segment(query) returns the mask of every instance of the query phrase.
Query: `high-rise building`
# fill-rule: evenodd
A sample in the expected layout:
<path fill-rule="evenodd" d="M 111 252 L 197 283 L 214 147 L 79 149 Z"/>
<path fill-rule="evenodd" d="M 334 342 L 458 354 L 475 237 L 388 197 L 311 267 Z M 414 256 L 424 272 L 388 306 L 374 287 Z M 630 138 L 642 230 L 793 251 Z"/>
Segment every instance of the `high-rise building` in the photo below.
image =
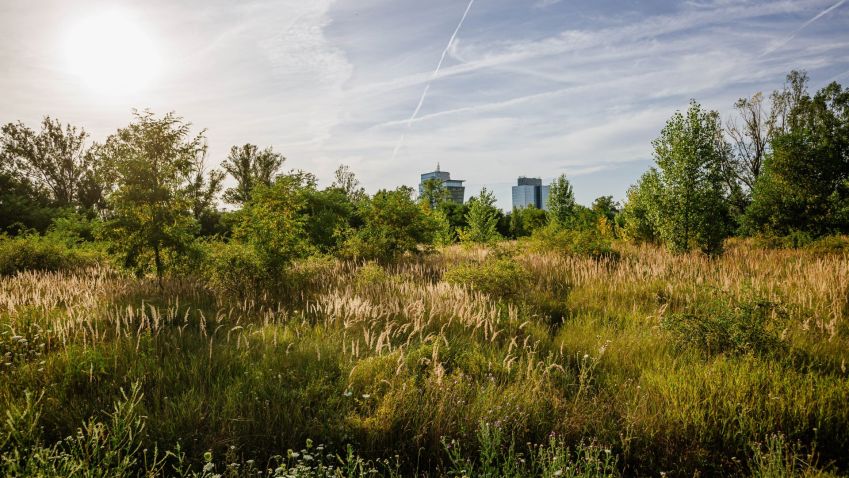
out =
<path fill-rule="evenodd" d="M 542 185 L 542 178 L 535 178 L 519 177 L 517 185 L 512 187 L 512 204 L 514 209 L 524 208 L 531 206 L 544 210 L 547 210 L 547 205 L 549 193 L 549 185 Z"/>
<path fill-rule="evenodd" d="M 463 204 L 465 188 L 463 184 L 464 180 L 450 179 L 450 173 L 445 171 L 441 171 L 438 163 L 436 170 L 432 172 L 425 173 L 421 175 L 421 181 L 419 185 L 419 195 L 423 194 L 423 186 L 426 181 L 435 179 L 441 181 L 446 190 L 448 191 L 450 200 L 459 204 Z"/>

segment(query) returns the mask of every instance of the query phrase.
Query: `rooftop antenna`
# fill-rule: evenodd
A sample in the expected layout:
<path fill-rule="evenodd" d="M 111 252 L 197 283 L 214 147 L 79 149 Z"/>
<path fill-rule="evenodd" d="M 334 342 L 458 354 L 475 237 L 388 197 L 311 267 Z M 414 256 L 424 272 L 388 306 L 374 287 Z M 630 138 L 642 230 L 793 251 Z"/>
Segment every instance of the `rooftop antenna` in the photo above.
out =
<path fill-rule="evenodd" d="M 436 170 L 436 172 L 440 172 L 440 163 L 438 162 Z"/>

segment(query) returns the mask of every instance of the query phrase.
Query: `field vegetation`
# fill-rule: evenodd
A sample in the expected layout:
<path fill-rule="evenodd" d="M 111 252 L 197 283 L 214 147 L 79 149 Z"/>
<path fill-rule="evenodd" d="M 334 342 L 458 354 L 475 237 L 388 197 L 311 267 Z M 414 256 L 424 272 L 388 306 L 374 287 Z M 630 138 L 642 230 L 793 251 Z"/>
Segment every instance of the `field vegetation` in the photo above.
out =
<path fill-rule="evenodd" d="M 692 102 L 687 112 L 675 114 L 654 143 L 656 164 L 630 191 L 622 208 L 607 195 L 587 207 L 577 204 L 566 176 L 554 181 L 547 211 L 522 209 L 503 214 L 487 189 L 463 204 L 451 202 L 439 182 L 425 184 L 417 199 L 408 186 L 367 194 L 344 165 L 326 189 L 305 171 L 282 172 L 283 156 L 252 145 L 233 147 L 223 166 L 237 184 L 223 193 L 232 210 L 217 207 L 225 174 L 205 169 L 206 141 L 179 117 L 142 112 L 103 143 L 84 149 L 85 133 L 47 118 L 38 133 L 19 123 L 4 126 L 0 135 L 0 229 L 0 475 L 47 477 L 360 477 L 371 476 L 564 477 L 655 476 L 846 476 L 849 472 L 849 112 L 849 93 L 835 83 L 809 96 L 804 73 L 792 72 L 786 89 L 772 94 L 770 113 L 742 129 L 723 130 L 718 115 Z M 757 94 L 736 106 L 745 113 L 764 100 Z"/>

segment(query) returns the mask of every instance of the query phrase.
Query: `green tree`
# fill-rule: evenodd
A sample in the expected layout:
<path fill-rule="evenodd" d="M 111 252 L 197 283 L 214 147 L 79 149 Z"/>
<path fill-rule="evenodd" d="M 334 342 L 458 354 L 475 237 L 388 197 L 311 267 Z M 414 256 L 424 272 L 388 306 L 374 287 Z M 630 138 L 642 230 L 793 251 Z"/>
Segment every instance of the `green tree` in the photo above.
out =
<path fill-rule="evenodd" d="M 424 204 L 433 209 L 437 208 L 446 202 L 450 200 L 450 193 L 445 186 L 443 181 L 437 178 L 432 178 L 423 182 L 420 194 L 419 201 Z"/>
<path fill-rule="evenodd" d="M 652 168 L 643 174 L 637 184 L 632 186 L 628 189 L 625 203 L 622 212 L 622 217 L 625 238 L 637 242 L 656 242 L 660 239 L 657 229 L 660 202 L 659 194 L 660 184 L 660 177 L 656 168 Z"/>
<path fill-rule="evenodd" d="M 70 125 L 63 126 L 59 121 L 46 116 L 42 122 L 40 131 L 36 132 L 22 123 L 9 123 L 0 128 L 0 158 L 9 172 L 27 180 L 36 191 L 45 191 L 57 205 L 90 208 L 98 204 L 102 197 L 102 188 L 96 177 L 97 161 L 86 146 L 87 132 Z"/>
<path fill-rule="evenodd" d="M 497 231 L 499 217 L 498 210 L 494 205 L 496 200 L 494 195 L 484 187 L 477 196 L 470 199 L 466 219 L 468 226 L 459 231 L 460 240 L 465 243 L 471 243 L 488 244 L 501 239 L 501 235 Z"/>
<path fill-rule="evenodd" d="M 558 178 L 553 181 L 550 186 L 548 202 L 547 206 L 550 218 L 550 222 L 559 227 L 565 227 L 569 226 L 574 217 L 576 206 L 574 195 L 572 187 L 565 174 L 561 174 Z"/>
<path fill-rule="evenodd" d="M 514 209 L 510 215 L 510 235 L 515 238 L 529 236 L 536 230 L 546 225 L 548 220 L 547 213 L 543 210 L 530 206 L 531 207 L 519 208 Z"/>
<path fill-rule="evenodd" d="M 772 153 L 766 157 L 765 170 L 756 183 L 752 203 L 746 212 L 744 224 L 747 231 L 781 235 L 800 231 L 816 236 L 832 233 L 849 233 L 849 89 L 843 89 L 838 83 L 831 83 L 811 97 L 805 93 L 789 95 L 795 103 L 788 117 L 786 130 L 776 136 L 772 144 Z"/>
<path fill-rule="evenodd" d="M 343 252 L 347 256 L 352 258 L 388 262 L 407 252 L 417 252 L 419 244 L 432 244 L 436 227 L 433 218 L 418 204 L 412 198 L 413 190 L 408 187 L 400 187 L 394 190 L 380 190 L 370 199 L 361 203 L 359 213 L 364 224 L 347 239 Z"/>
<path fill-rule="evenodd" d="M 658 167 L 658 204 L 654 205 L 657 221 L 656 226 L 662 240 L 674 249 L 680 251 L 698 247 L 709 253 L 721 252 L 722 242 L 730 230 L 728 205 L 722 165 L 729 147 L 724 141 L 718 113 L 711 111 L 704 111 L 697 102 L 692 101 L 686 115 L 677 111 L 663 129 L 659 138 L 653 141 L 654 157 Z"/>
<path fill-rule="evenodd" d="M 619 208 L 618 203 L 614 201 L 612 196 L 602 196 L 595 199 L 591 207 L 592 211 L 597 215 L 605 218 L 612 223 L 619 212 Z"/>
<path fill-rule="evenodd" d="M 434 237 L 434 244 L 438 246 L 445 246 L 453 244 L 457 241 L 457 234 L 456 229 L 452 226 L 448 216 L 444 210 L 440 209 L 430 210 L 435 226 Z"/>
<path fill-rule="evenodd" d="M 332 188 L 341 190 L 349 199 L 351 203 L 356 203 L 363 199 L 367 196 L 363 187 L 361 187 L 360 183 L 355 174 L 349 166 L 343 164 L 338 167 L 334 173 L 334 179 L 331 185 Z"/>
<path fill-rule="evenodd" d="M 171 112 L 158 119 L 151 111 L 140 112 L 134 112 L 135 119 L 131 124 L 110 136 L 98 152 L 113 187 L 107 197 L 109 212 L 104 225 L 104 236 L 111 240 L 110 247 L 121 254 L 126 266 L 134 268 L 141 274 L 152 260 L 160 286 L 167 266 L 166 253 L 185 254 L 192 244 L 197 225 L 192 209 L 191 182 L 201 167 L 206 147 L 204 132 L 191 137 L 190 125 Z"/>
<path fill-rule="evenodd" d="M 307 173 L 295 172 L 277 176 L 270 186 L 261 185 L 251 190 L 251 198 L 239 213 L 239 221 L 235 228 L 233 235 L 235 239 L 255 247 L 269 271 L 275 271 L 289 264 L 293 259 L 306 256 L 313 252 L 314 248 L 308 240 L 308 215 L 304 212 L 308 209 L 309 201 L 308 196 L 314 191 L 315 179 Z"/>
<path fill-rule="evenodd" d="M 240 147 L 232 146 L 228 156 L 222 164 L 223 169 L 236 180 L 237 184 L 234 188 L 229 188 L 225 191 L 224 198 L 229 204 L 244 204 L 250 200 L 253 189 L 261 185 L 270 186 L 278 173 L 285 159 L 282 155 L 275 153 L 271 147 L 260 150 L 256 145 L 246 144 Z"/>
<path fill-rule="evenodd" d="M 332 187 L 319 191 L 313 187 L 306 190 L 306 202 L 304 212 L 307 217 L 307 233 L 310 241 L 320 252 L 329 253 L 337 251 L 352 228 L 356 225 L 354 219 L 356 207 L 343 189 Z"/>

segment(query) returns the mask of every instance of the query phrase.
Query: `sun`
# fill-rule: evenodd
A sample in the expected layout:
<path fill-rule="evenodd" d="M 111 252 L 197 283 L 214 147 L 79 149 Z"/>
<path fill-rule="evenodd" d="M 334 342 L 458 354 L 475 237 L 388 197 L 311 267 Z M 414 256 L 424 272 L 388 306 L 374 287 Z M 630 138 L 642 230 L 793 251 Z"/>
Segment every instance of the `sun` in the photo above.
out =
<path fill-rule="evenodd" d="M 152 41 L 136 20 L 126 12 L 116 10 L 98 13 L 82 19 L 69 30 L 65 45 L 65 52 L 70 72 L 99 95 L 112 97 L 132 94 L 143 90 L 159 72 L 160 62 Z"/>

